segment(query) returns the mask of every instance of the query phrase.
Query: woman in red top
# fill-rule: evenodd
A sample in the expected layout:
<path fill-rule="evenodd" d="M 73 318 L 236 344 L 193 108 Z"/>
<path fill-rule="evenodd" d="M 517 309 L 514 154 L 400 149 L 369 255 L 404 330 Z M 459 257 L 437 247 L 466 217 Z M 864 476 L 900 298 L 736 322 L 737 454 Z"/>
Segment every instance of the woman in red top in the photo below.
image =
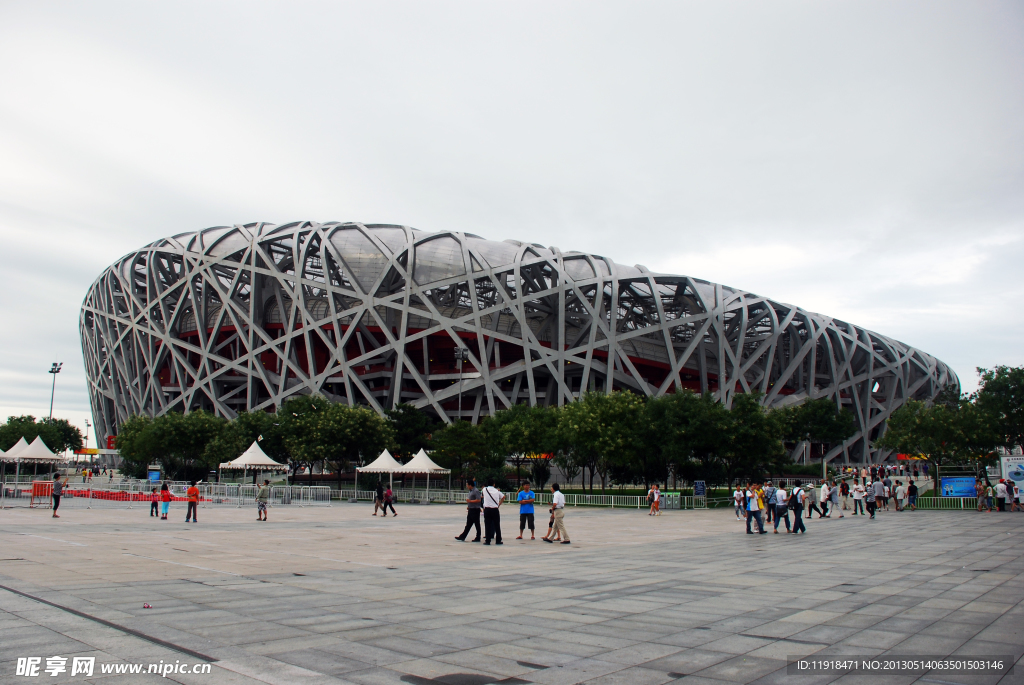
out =
<path fill-rule="evenodd" d="M 167 484 L 165 482 L 161 487 L 161 519 L 167 520 L 169 511 L 169 506 L 171 499 L 171 495 Z"/>

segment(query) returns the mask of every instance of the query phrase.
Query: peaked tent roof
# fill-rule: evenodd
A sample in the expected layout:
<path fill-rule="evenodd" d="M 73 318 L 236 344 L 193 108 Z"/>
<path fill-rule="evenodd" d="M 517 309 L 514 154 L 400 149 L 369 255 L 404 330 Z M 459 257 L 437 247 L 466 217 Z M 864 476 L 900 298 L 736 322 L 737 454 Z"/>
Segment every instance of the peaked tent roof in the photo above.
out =
<path fill-rule="evenodd" d="M 37 436 L 34 441 L 21 449 L 13 456 L 14 461 L 43 463 L 48 462 L 63 462 L 67 461 L 65 457 L 56 454 L 48 448 L 40 436 Z"/>
<path fill-rule="evenodd" d="M 450 473 L 450 470 L 441 467 L 431 460 L 425 450 L 421 449 L 410 462 L 400 468 L 399 472 L 406 473 L 441 473 L 443 474 Z"/>
<path fill-rule="evenodd" d="M 287 466 L 274 460 L 264 453 L 262 449 L 258 446 L 258 441 L 254 441 L 250 447 L 237 458 L 229 462 L 220 464 L 221 468 L 233 469 L 274 470 L 287 470 Z"/>
<path fill-rule="evenodd" d="M 382 473 L 390 473 L 401 472 L 403 466 L 393 458 L 389 451 L 385 449 L 375 461 L 364 467 L 356 468 L 357 472 Z"/>
<path fill-rule="evenodd" d="M 12 459 L 15 457 L 17 453 L 29 446 L 24 437 L 21 437 L 18 442 L 14 445 L 3 455 L 5 458 Z"/>

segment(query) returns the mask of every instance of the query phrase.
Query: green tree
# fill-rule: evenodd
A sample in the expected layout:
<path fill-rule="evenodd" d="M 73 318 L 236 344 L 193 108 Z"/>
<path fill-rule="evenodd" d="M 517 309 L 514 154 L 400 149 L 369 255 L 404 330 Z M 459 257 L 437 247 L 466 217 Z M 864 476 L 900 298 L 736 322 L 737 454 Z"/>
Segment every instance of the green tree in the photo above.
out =
<path fill-rule="evenodd" d="M 730 485 L 736 477 L 758 478 L 767 473 L 780 468 L 786 455 L 782 442 L 782 426 L 765 409 L 760 402 L 761 396 L 756 393 L 742 393 L 735 395 L 732 407 L 729 411 L 729 426 L 727 441 L 723 456 L 727 480 Z"/>
<path fill-rule="evenodd" d="M 814 457 L 814 445 L 818 445 L 819 457 L 824 460 L 829 450 L 836 445 L 841 443 L 856 434 L 856 418 L 847 408 L 839 409 L 833 400 L 826 397 L 814 400 L 808 400 L 795 407 L 773 412 L 783 431 L 784 439 L 796 442 L 807 440 L 811 445 L 811 456 Z"/>
<path fill-rule="evenodd" d="M 481 477 L 480 469 L 493 470 L 488 447 L 488 438 L 481 426 L 465 421 L 456 421 L 433 433 L 431 444 L 433 449 L 431 456 L 434 461 L 445 468 L 451 469 L 454 477 L 464 482 L 474 475 Z"/>
<path fill-rule="evenodd" d="M 576 401 L 564 406 L 559 413 L 558 431 L 563 442 L 570 444 L 589 473 L 590 490 L 593 495 L 593 483 L 595 474 L 600 476 L 602 491 L 605 490 L 607 474 L 611 468 L 627 466 L 637 458 L 638 451 L 644 447 L 647 424 L 644 399 L 638 395 L 627 392 L 617 392 L 610 394 L 589 391 Z"/>
<path fill-rule="evenodd" d="M 998 433 L 1001 446 L 1011 450 L 1018 445 L 1024 447 L 1024 367 L 1010 367 L 1002 365 L 991 369 L 978 368 L 980 386 L 974 397 L 977 407 L 989 417 L 994 430 Z"/>
<path fill-rule="evenodd" d="M 337 476 L 340 489 L 343 474 L 365 460 L 374 458 L 383 449 L 393 446 L 394 430 L 390 422 L 369 409 L 328 402 L 325 398 L 312 397 L 308 403 L 296 404 L 289 402 L 283 405 L 284 412 L 284 443 L 291 459 L 310 465 L 320 463 L 331 467 Z"/>
<path fill-rule="evenodd" d="M 30 443 L 40 436 L 49 449 L 58 454 L 71 450 L 81 449 L 83 445 L 83 437 L 80 430 L 64 419 L 42 419 L 36 420 L 32 415 L 10 416 L 6 423 L 0 426 L 0 449 L 7 451 L 23 438 Z"/>
<path fill-rule="evenodd" d="M 488 419 L 485 427 L 490 443 L 490 452 L 495 455 L 500 455 L 511 461 L 516 470 L 516 478 L 519 482 L 523 465 L 535 460 L 530 456 L 553 452 L 557 427 L 557 418 L 554 410 L 546 407 L 521 404 L 499 412 Z"/>
<path fill-rule="evenodd" d="M 185 414 L 170 412 L 154 419 L 147 430 L 152 450 L 163 467 L 166 477 L 179 480 L 205 480 L 209 469 L 216 469 L 219 463 L 214 455 L 210 455 L 207 451 L 208 446 L 216 439 L 225 428 L 227 420 L 200 409 Z"/>
<path fill-rule="evenodd" d="M 400 403 L 394 408 L 385 412 L 394 430 L 395 456 L 407 459 L 411 458 L 422 449 L 429 448 L 431 434 L 440 427 L 426 412 L 405 403 Z"/>
<path fill-rule="evenodd" d="M 672 465 L 676 474 L 689 481 L 704 480 L 711 484 L 719 484 L 725 481 L 725 469 L 722 455 L 730 426 L 730 416 L 728 410 L 709 393 L 699 395 L 687 389 L 648 402 L 648 409 L 652 429 L 665 462 Z"/>
<path fill-rule="evenodd" d="M 911 400 L 894 411 L 886 422 L 886 431 L 882 437 L 874 442 L 874 446 L 907 454 L 924 454 L 932 465 L 935 490 L 939 491 L 939 468 L 946 465 L 970 463 L 977 467 L 991 460 L 995 447 L 1000 443 L 1000 435 L 993 426 L 988 415 L 966 397 L 962 397 L 954 404 L 936 404 L 929 406 L 923 402 Z"/>
<path fill-rule="evenodd" d="M 136 416 L 130 417 L 118 427 L 116 446 L 122 461 L 120 472 L 125 476 L 131 478 L 145 478 L 147 470 L 147 466 L 155 460 L 157 456 L 156 450 L 157 446 L 151 429 L 153 421 L 149 416 Z"/>
<path fill-rule="evenodd" d="M 531 479 L 534 486 L 537 490 L 543 489 L 551 477 L 551 469 L 550 460 L 545 458 L 536 458 L 531 461 L 530 465 Z"/>

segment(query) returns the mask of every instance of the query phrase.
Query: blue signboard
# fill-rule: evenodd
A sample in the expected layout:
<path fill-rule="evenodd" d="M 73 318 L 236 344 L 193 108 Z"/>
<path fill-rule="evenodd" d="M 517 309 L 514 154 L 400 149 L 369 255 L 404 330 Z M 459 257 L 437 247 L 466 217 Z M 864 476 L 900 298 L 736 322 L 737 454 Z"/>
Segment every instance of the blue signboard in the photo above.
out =
<path fill-rule="evenodd" d="M 151 482 L 159 482 L 161 479 L 161 471 L 148 471 L 148 480 Z"/>
<path fill-rule="evenodd" d="M 706 486 L 705 481 L 699 480 L 694 482 L 694 496 L 698 497 L 702 497 L 706 495 Z"/>
<path fill-rule="evenodd" d="M 941 493 L 943 497 L 976 497 L 976 477 L 941 477 Z"/>

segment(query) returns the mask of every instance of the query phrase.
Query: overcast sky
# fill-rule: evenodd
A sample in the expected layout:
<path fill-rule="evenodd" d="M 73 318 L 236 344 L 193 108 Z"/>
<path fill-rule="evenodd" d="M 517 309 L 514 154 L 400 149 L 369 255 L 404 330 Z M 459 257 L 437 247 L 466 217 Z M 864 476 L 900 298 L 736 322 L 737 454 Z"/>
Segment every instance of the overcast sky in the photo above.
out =
<path fill-rule="evenodd" d="M 53 3 L 1 1 L 0 15 L 0 414 L 48 412 L 51 361 L 65 362 L 57 384 L 55 413 L 81 423 L 89 411 L 77 325 L 81 301 L 94 278 L 116 258 L 159 237 L 216 225 L 301 219 L 401 223 L 429 231 L 458 230 L 602 254 L 626 264 L 714 280 L 862 325 L 916 346 L 953 365 L 967 390 L 975 387 L 975 366 L 1024 363 L 1024 283 L 1024 4 L 1017 2 L 597 2 L 194 2 Z"/>

